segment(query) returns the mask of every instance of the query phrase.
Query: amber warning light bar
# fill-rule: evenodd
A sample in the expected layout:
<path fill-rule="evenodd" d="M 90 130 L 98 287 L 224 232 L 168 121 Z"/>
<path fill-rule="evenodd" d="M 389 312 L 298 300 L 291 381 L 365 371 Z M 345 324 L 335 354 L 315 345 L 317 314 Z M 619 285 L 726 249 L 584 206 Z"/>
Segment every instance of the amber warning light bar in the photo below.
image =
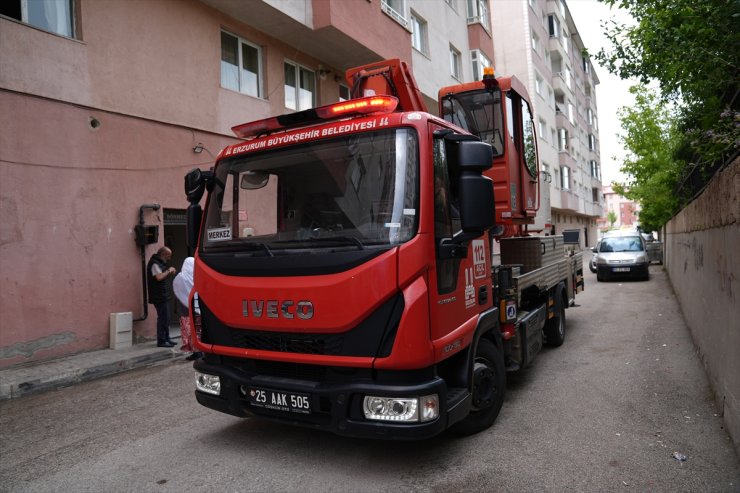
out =
<path fill-rule="evenodd" d="M 357 115 L 365 115 L 377 113 L 392 113 L 398 105 L 398 99 L 391 96 L 372 96 L 369 97 L 351 100 L 280 116 L 234 126 L 232 130 L 237 137 L 244 138 L 254 137 L 274 132 L 318 123 L 324 121 L 344 118 Z"/>

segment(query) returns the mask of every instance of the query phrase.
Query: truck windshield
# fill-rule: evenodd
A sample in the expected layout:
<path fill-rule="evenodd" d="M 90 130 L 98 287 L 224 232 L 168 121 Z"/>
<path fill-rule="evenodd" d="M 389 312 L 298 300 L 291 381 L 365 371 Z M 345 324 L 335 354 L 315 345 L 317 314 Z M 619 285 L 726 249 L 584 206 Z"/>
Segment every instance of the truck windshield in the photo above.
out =
<path fill-rule="evenodd" d="M 316 141 L 257 154 L 237 157 L 219 163 L 215 171 L 216 180 L 208 202 L 201 244 L 205 251 L 249 251 L 256 255 L 270 255 L 308 249 L 365 249 L 373 246 L 398 244 L 409 240 L 416 233 L 418 212 L 418 145 L 416 133 L 413 129 L 402 128 L 348 135 L 337 139 Z"/>
<path fill-rule="evenodd" d="M 477 136 L 484 142 L 489 143 L 493 148 L 494 156 L 500 156 L 504 153 L 503 134 L 503 121 L 501 105 L 501 91 L 497 89 L 490 90 L 482 89 L 445 96 L 443 102 L 443 118 Z"/>

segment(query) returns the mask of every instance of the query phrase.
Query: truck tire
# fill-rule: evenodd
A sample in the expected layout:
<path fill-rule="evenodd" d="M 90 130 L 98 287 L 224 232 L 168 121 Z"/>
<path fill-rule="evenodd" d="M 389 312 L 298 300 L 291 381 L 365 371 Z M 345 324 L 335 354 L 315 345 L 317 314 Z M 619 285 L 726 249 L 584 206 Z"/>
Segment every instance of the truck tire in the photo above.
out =
<path fill-rule="evenodd" d="M 506 384 L 506 374 L 504 362 L 501 351 L 489 340 L 481 339 L 478 343 L 472 369 L 472 408 L 468 416 L 453 426 L 453 431 L 462 435 L 471 435 L 487 429 L 492 425 L 499 413 L 504 400 Z"/>
<path fill-rule="evenodd" d="M 546 321 L 544 329 L 545 340 L 545 344 L 552 347 L 558 347 L 562 345 L 565 339 L 566 320 L 565 315 L 565 304 L 563 300 L 563 294 L 562 290 L 558 290 L 557 295 L 560 300 L 556 299 L 557 310 L 554 317 Z"/>

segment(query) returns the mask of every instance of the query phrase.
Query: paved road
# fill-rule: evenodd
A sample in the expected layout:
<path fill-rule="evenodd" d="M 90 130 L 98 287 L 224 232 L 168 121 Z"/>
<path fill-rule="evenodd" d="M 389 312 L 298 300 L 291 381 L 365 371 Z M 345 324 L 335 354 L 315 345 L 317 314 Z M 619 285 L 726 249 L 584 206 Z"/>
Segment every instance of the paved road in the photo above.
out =
<path fill-rule="evenodd" d="M 740 492 L 740 465 L 715 409 L 706 380 L 662 268 L 654 265 L 650 282 L 596 283 L 594 276 L 587 272 L 587 291 L 578 297 L 579 307 L 567 310 L 568 332 L 565 346 L 543 352 L 530 369 L 509 378 L 507 401 L 494 427 L 473 437 L 461 438 L 445 435 L 420 443 L 393 443 L 344 439 L 323 433 L 222 415 L 196 405 L 192 393 L 192 370 L 186 361 L 136 371 L 66 389 L 0 403 L 0 491 L 141 491 L 164 492 L 199 491 L 298 491 L 306 492 L 389 491 L 581 491 Z M 672 457 L 675 451 L 687 456 L 683 463 Z"/>

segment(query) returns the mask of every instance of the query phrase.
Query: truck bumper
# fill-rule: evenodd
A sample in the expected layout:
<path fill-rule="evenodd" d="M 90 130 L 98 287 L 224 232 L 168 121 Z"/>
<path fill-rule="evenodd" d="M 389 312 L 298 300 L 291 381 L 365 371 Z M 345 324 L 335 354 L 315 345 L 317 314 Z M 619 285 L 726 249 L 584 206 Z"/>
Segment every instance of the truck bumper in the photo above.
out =
<path fill-rule="evenodd" d="M 220 376 L 220 395 L 214 395 L 195 390 L 196 400 L 203 406 L 225 413 L 240 417 L 252 416 L 293 425 L 329 431 L 338 435 L 352 437 L 412 440 L 428 438 L 438 434 L 455 422 L 468 415 L 471 405 L 470 394 L 458 388 L 455 392 L 448 392 L 445 382 L 436 376 L 418 379 L 399 378 L 397 382 L 392 376 L 383 382 L 369 379 L 340 382 L 319 382 L 280 377 L 248 374 L 240 369 L 225 365 L 211 364 L 201 360 L 194 363 L 194 367 L 198 372 Z M 421 423 L 400 423 L 365 419 L 363 409 L 363 396 L 404 397 L 424 396 L 438 394 L 440 411 L 438 419 Z M 251 389 L 265 389 L 308 395 L 311 403 L 311 412 L 306 414 L 256 407 L 250 401 Z"/>

